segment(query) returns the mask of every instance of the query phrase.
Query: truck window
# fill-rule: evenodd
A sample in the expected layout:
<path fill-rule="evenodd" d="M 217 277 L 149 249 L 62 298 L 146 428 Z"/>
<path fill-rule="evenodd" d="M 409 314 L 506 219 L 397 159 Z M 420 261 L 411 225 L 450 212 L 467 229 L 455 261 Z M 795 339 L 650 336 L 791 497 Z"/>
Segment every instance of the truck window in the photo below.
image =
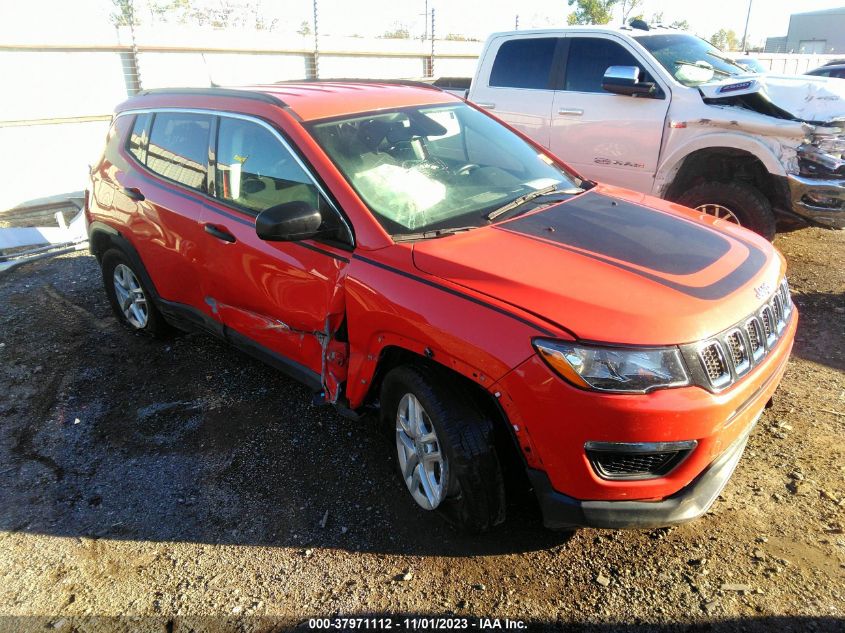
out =
<path fill-rule="evenodd" d="M 566 70 L 565 85 L 564 89 L 568 91 L 600 93 L 604 93 L 602 86 L 602 79 L 609 66 L 636 66 L 643 70 L 643 64 L 621 45 L 608 39 L 596 38 L 577 37 L 570 39 Z M 646 72 L 640 81 L 653 81 Z"/>
<path fill-rule="evenodd" d="M 555 49 L 559 38 L 522 38 L 505 42 L 498 50 L 491 72 L 489 83 L 490 87 L 501 87 L 539 89 L 549 89 L 551 69 L 553 64 Z"/>

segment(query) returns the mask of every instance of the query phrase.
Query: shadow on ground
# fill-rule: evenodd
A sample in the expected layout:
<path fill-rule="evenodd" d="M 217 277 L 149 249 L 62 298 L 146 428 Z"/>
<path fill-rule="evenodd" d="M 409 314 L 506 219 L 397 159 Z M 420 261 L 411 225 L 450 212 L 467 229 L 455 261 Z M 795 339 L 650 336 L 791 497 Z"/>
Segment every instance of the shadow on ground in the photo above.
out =
<path fill-rule="evenodd" d="M 331 408 L 313 406 L 309 390 L 204 334 L 181 335 L 162 342 L 124 331 L 110 315 L 94 258 L 82 256 L 30 265 L 0 282 L 0 331 L 4 331 L 0 390 L 9 396 L 0 405 L 0 530 L 49 534 L 54 536 L 326 548 L 425 555 L 494 554 L 544 549 L 565 543 L 569 535 L 545 531 L 530 497 L 522 495 L 511 505 L 509 521 L 491 534 L 474 537 L 459 536 L 437 517 L 418 510 L 394 470 L 391 440 L 371 423 L 354 422 L 338 416 Z"/>

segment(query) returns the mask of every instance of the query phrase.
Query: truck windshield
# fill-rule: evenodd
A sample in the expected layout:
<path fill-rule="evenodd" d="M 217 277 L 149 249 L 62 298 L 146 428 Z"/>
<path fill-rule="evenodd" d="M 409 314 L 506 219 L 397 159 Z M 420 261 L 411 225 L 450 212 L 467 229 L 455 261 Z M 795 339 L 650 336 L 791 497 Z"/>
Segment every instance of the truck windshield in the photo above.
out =
<path fill-rule="evenodd" d="M 310 132 L 340 170 L 388 233 L 394 236 L 425 233 L 432 236 L 448 234 L 448 229 L 477 227 L 489 223 L 488 214 L 527 194 L 548 189 L 572 194 L 580 192 L 581 180 L 557 167 L 552 159 L 491 118 L 462 103 L 444 105 L 410 107 L 310 124 Z"/>
<path fill-rule="evenodd" d="M 729 76 L 747 74 L 749 71 L 726 57 L 715 47 L 708 42 L 696 36 L 681 34 L 663 34 L 659 35 L 644 35 L 633 38 L 640 44 L 647 49 L 674 78 L 686 86 L 695 86 Z"/>

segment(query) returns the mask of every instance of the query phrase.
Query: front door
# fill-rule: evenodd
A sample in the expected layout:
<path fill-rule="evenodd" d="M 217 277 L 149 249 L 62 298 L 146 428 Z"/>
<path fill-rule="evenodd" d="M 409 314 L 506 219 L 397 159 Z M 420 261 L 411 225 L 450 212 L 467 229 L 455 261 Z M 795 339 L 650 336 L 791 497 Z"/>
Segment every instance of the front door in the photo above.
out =
<path fill-rule="evenodd" d="M 602 79 L 609 66 L 638 66 L 641 70 L 641 81 L 655 81 L 644 62 L 609 35 L 575 34 L 567 37 L 565 74 L 562 87 L 554 95 L 550 149 L 587 178 L 651 194 L 658 162 L 670 97 L 666 89 L 660 85 L 655 97 L 634 97 L 609 93 L 602 88 Z"/>
<path fill-rule="evenodd" d="M 281 363 L 304 381 L 319 375 L 323 387 L 334 392 L 343 376 L 327 375 L 326 357 L 345 313 L 343 281 L 349 264 L 349 252 L 342 247 L 343 242 L 351 243 L 351 235 L 339 214 L 322 193 L 297 157 L 278 133 L 262 122 L 229 116 L 220 116 L 214 170 L 214 201 L 207 206 L 200 220 L 205 232 L 205 301 L 226 327 L 227 335 L 241 347 L 253 348 Z M 255 230 L 255 218 L 262 211 L 275 205 L 299 200 L 321 210 L 327 242 L 269 242 L 259 239 Z M 343 353 L 335 350 L 334 358 Z"/>

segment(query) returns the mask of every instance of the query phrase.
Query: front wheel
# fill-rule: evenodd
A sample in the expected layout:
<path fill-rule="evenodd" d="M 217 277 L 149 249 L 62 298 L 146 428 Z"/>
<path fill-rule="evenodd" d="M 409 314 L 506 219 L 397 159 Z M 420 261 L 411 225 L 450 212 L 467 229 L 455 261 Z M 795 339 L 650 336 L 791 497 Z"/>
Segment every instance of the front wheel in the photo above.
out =
<path fill-rule="evenodd" d="M 707 182 L 691 188 L 680 195 L 675 202 L 716 217 L 735 223 L 758 233 L 770 241 L 775 238 L 776 224 L 771 204 L 764 194 L 752 185 L 741 182 L 722 183 L 718 182 Z"/>
<path fill-rule="evenodd" d="M 393 429 L 399 473 L 412 499 L 423 510 L 437 512 L 459 529 L 472 533 L 481 532 L 503 521 L 505 517 L 505 494 L 501 468 L 494 444 L 493 424 L 472 401 L 452 386 L 440 372 L 433 368 L 404 366 L 392 370 L 383 381 L 381 395 L 383 421 Z"/>

